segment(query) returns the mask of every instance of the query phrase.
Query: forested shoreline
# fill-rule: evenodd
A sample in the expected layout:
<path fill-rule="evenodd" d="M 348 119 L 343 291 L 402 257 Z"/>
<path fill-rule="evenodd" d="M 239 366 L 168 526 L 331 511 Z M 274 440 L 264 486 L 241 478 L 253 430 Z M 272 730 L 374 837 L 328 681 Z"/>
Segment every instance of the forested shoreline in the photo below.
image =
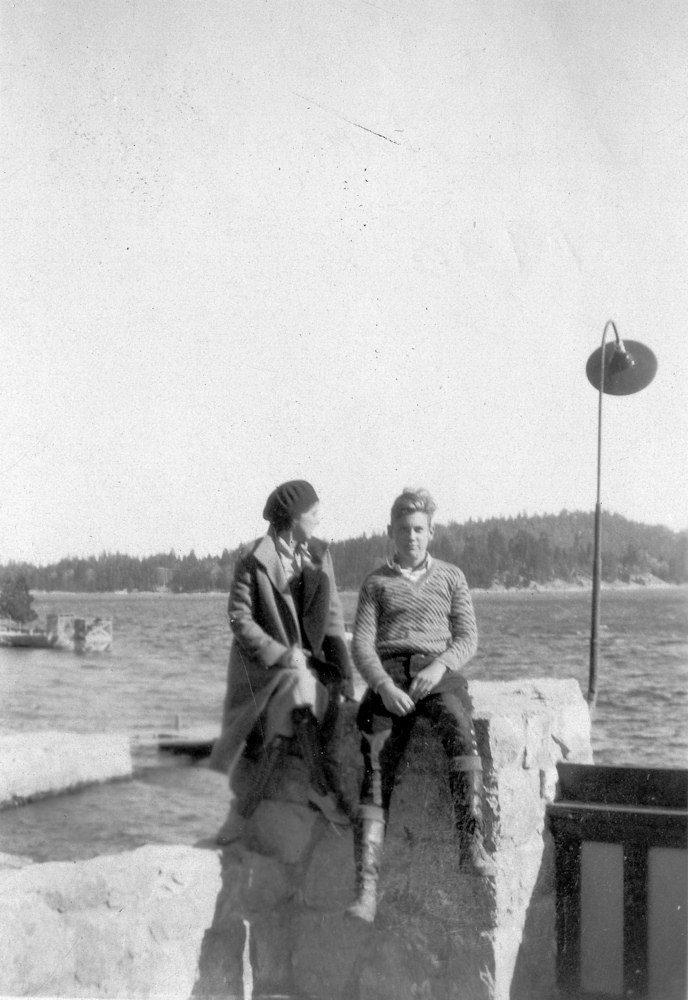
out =
<path fill-rule="evenodd" d="M 555 580 L 573 583 L 591 575 L 594 521 L 592 513 L 563 511 L 556 515 L 526 516 L 480 520 L 436 526 L 431 552 L 437 557 L 460 566 L 473 588 L 522 588 Z M 0 568 L 1 573 L 22 574 L 31 590 L 48 591 L 99 592 L 168 590 L 176 593 L 228 591 L 236 564 L 244 545 L 231 550 L 225 548 L 220 555 L 177 554 L 174 550 L 142 557 L 106 552 L 87 558 L 67 557 L 51 565 L 37 566 L 22 562 L 8 563 Z M 688 531 L 675 532 L 665 526 L 650 526 L 627 520 L 620 515 L 602 512 L 602 580 L 609 582 L 631 582 L 652 576 L 672 585 L 688 582 Z M 356 591 L 365 575 L 390 554 L 388 537 L 381 533 L 333 542 L 331 550 L 340 589 Z"/>

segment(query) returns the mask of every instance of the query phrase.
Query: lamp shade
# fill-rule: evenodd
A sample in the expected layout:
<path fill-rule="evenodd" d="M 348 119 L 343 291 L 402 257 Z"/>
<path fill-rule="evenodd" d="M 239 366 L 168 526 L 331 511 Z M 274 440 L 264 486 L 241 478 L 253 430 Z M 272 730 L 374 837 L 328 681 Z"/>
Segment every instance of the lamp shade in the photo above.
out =
<path fill-rule="evenodd" d="M 600 390 L 602 353 L 604 350 L 604 373 L 603 392 L 612 395 L 629 395 L 644 389 L 653 379 L 657 370 L 657 360 L 652 351 L 640 342 L 625 339 L 624 343 L 625 353 L 618 343 L 613 342 L 599 348 L 590 355 L 586 365 L 586 374 L 589 381 L 596 389 Z M 616 365 L 615 358 L 623 363 Z"/>

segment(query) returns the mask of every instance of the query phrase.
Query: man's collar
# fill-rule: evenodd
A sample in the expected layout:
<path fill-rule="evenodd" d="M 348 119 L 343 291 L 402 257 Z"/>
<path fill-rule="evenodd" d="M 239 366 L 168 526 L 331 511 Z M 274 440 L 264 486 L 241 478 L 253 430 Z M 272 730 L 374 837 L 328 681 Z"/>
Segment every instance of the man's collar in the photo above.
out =
<path fill-rule="evenodd" d="M 430 554 L 427 553 L 422 563 L 418 567 L 403 568 L 397 560 L 396 553 L 387 563 L 389 568 L 399 575 L 409 578 L 428 572 L 432 566 L 433 561 Z"/>

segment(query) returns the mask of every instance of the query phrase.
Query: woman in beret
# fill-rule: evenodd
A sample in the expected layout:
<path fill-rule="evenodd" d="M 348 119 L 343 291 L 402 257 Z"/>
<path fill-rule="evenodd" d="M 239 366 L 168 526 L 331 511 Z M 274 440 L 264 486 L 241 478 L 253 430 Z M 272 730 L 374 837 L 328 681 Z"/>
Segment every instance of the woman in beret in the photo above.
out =
<path fill-rule="evenodd" d="M 229 815 L 218 835 L 218 843 L 227 844 L 241 836 L 246 821 L 256 809 L 271 778 L 277 773 L 290 746 L 296 746 L 306 764 L 310 779 L 308 798 L 330 822 L 344 826 L 350 822 L 339 806 L 334 750 L 340 697 L 351 684 L 351 662 L 345 638 L 343 618 L 327 543 L 313 537 L 319 521 L 319 500 L 313 486 L 303 479 L 281 483 L 269 496 L 262 515 L 270 523 L 267 534 L 250 545 L 237 564 L 228 606 L 229 620 L 233 634 L 221 736 L 212 751 L 211 767 L 228 773 L 232 795 Z"/>

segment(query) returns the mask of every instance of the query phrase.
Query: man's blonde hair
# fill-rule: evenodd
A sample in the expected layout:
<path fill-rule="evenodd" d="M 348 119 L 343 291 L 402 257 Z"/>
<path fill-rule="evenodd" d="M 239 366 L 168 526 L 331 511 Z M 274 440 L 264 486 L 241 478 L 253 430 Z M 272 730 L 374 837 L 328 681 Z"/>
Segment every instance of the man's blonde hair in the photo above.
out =
<path fill-rule="evenodd" d="M 404 515 L 419 512 L 427 515 L 429 524 L 431 525 L 437 506 L 428 490 L 421 488 L 413 489 L 406 487 L 402 493 L 396 498 L 391 508 L 390 523 L 394 524 L 395 520 Z"/>

